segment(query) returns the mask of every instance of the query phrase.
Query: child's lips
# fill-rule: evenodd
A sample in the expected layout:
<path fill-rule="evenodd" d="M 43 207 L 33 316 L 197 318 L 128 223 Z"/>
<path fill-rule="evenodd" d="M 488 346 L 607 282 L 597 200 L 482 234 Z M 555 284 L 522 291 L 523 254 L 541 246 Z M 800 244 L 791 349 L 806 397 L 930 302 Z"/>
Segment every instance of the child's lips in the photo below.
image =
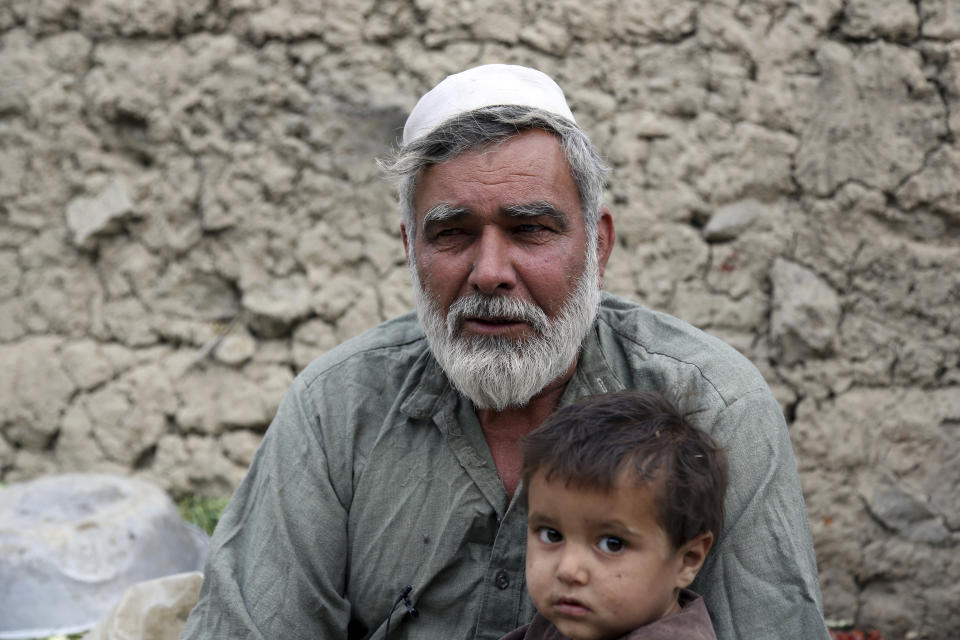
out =
<path fill-rule="evenodd" d="M 591 613 L 591 609 L 580 601 L 573 598 L 557 598 L 554 602 L 554 608 L 559 612 L 567 616 L 578 617 L 584 616 Z"/>

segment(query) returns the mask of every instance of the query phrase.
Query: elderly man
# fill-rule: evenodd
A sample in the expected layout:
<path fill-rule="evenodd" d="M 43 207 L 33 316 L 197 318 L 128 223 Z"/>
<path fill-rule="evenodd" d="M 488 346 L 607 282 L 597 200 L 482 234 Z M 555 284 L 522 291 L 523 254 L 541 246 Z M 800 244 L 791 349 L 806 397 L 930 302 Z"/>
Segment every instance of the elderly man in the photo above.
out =
<path fill-rule="evenodd" d="M 418 310 L 390 321 L 320 356 L 297 377 L 215 533 L 199 603 L 187 623 L 184 638 L 497 638 L 534 616 L 524 585 L 525 509 L 519 495 L 519 440 L 556 408 L 585 395 L 628 389 L 683 392 L 705 426 L 728 450 L 731 482 L 725 507 L 727 525 L 693 588 L 703 595 L 720 638 L 826 638 L 814 556 L 792 450 L 780 408 L 756 369 L 733 349 L 674 318 L 600 292 L 604 270 L 615 239 L 611 214 L 601 203 L 606 168 L 572 116 L 560 88 L 541 72 L 517 66 L 485 65 L 449 77 L 422 98 L 406 121 L 402 146 L 387 170 L 398 179 L 403 235 Z"/>

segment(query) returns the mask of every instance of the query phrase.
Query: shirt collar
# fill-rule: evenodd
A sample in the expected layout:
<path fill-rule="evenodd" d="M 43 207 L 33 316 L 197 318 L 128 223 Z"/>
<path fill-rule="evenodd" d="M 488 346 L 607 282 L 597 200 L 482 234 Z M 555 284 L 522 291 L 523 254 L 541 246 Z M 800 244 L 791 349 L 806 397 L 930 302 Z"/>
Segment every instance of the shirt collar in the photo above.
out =
<path fill-rule="evenodd" d="M 624 383 L 617 377 L 609 363 L 600 342 L 598 323 L 595 321 L 593 326 L 585 338 L 581 349 L 577 367 L 567 386 L 557 406 L 565 406 L 585 396 L 623 391 L 625 387 Z"/>

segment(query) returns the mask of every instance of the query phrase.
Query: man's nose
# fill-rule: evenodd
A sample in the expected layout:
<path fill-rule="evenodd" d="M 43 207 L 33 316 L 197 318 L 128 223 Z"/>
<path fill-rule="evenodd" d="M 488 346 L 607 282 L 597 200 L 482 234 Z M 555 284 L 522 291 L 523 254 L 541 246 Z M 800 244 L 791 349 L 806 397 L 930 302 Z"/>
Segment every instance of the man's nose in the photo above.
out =
<path fill-rule="evenodd" d="M 563 550 L 557 569 L 556 577 L 561 582 L 565 584 L 586 584 L 589 580 L 589 559 L 585 551 L 577 545 L 567 544 Z"/>
<path fill-rule="evenodd" d="M 482 293 L 490 295 L 512 289 L 516 284 L 517 277 L 512 260 L 510 241 L 503 230 L 495 227 L 486 227 L 474 244 L 475 255 L 468 283 Z"/>

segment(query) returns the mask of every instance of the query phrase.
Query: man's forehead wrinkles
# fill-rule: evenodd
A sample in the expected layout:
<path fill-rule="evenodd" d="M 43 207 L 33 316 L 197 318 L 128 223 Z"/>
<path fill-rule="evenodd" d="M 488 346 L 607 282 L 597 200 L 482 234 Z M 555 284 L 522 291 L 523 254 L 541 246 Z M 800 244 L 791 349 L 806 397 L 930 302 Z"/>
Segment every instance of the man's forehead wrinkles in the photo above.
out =
<path fill-rule="evenodd" d="M 531 179 L 536 179 L 540 177 L 537 173 L 518 168 L 516 164 L 511 164 L 493 168 L 477 168 L 475 181 L 484 184 L 499 184 L 521 180 Z"/>
<path fill-rule="evenodd" d="M 503 150 L 500 146 L 480 151 L 472 163 L 477 176 L 476 180 L 480 182 L 487 182 L 486 177 L 493 176 L 496 182 L 502 182 L 514 179 L 538 178 L 537 172 L 528 169 L 528 165 L 522 157 L 518 157 L 514 153 L 506 156 L 497 154 Z"/>

